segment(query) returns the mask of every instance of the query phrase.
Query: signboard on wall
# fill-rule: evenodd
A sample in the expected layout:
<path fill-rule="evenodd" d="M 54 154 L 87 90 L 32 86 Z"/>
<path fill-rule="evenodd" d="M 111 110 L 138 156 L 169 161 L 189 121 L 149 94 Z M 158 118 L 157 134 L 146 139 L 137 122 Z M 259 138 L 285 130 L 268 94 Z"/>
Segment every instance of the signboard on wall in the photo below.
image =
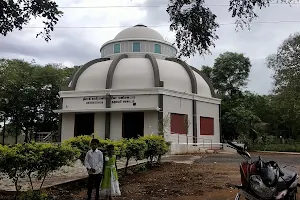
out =
<path fill-rule="evenodd" d="M 111 99 L 111 103 L 114 104 L 121 104 L 126 103 L 124 104 L 131 103 L 135 103 L 135 96 L 133 95 L 126 96 L 122 95 L 124 96 L 112 96 Z M 88 97 L 83 97 L 83 102 L 85 102 L 85 104 L 103 104 L 105 99 L 106 99 L 106 96 L 86 96 Z"/>
<path fill-rule="evenodd" d="M 85 104 L 103 104 L 104 102 L 105 97 L 103 96 L 90 96 L 88 97 L 83 97 L 83 102 L 85 102 Z"/>
<path fill-rule="evenodd" d="M 100 95 L 89 96 L 75 97 L 70 97 L 64 98 L 63 103 L 63 108 L 66 109 L 72 109 L 76 110 L 85 109 L 105 109 L 106 107 L 106 99 L 110 103 L 112 103 L 110 107 L 115 109 L 132 108 L 143 108 L 156 107 L 158 106 L 157 95 L 113 95 L 109 96 L 109 95 L 102 94 Z"/>
<path fill-rule="evenodd" d="M 124 104 L 131 103 L 135 103 L 135 96 L 133 95 L 129 96 L 113 96 L 111 99 L 111 103 L 114 104 L 119 104 L 126 103 Z"/>

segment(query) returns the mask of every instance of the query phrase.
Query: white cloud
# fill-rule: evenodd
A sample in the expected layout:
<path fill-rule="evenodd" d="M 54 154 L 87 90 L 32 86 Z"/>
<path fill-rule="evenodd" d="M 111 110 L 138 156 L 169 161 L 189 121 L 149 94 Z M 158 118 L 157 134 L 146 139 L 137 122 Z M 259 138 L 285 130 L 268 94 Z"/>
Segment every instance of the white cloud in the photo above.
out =
<path fill-rule="evenodd" d="M 35 38 L 36 34 L 43 28 L 25 28 L 21 31 L 16 30 L 5 37 L 0 35 L 0 52 L 3 58 L 18 58 L 30 61 L 33 59 L 38 63 L 42 64 L 51 63 L 61 63 L 67 66 L 80 65 L 100 56 L 99 50 L 102 44 L 111 39 L 126 26 L 131 26 L 140 23 L 150 26 L 159 26 L 153 28 L 162 34 L 164 38 L 170 42 L 175 41 L 174 34 L 169 31 L 168 23 L 168 15 L 166 12 L 167 0 L 116 0 L 112 1 L 76 0 L 58 0 L 57 2 L 60 7 L 96 7 L 94 8 L 62 8 L 64 15 L 60 20 L 55 30 L 52 34 L 52 39 L 48 44 L 41 38 Z M 268 93 L 271 88 L 271 71 L 265 67 L 265 57 L 274 52 L 284 39 L 292 33 L 297 32 L 299 23 L 272 23 L 266 24 L 254 23 L 261 21 L 292 21 L 300 19 L 300 5 L 295 5 L 291 7 L 287 5 L 271 5 L 271 7 L 258 12 L 260 17 L 252 24 L 250 31 L 246 30 L 237 32 L 235 30 L 235 25 L 221 25 L 217 32 L 220 38 L 216 42 L 216 48 L 212 48 L 212 55 L 196 56 L 187 60 L 189 64 L 199 68 L 203 65 L 207 65 L 212 66 L 215 58 L 221 53 L 228 51 L 232 51 L 242 53 L 250 57 L 253 67 L 249 79 L 248 89 L 260 93 Z M 235 19 L 232 19 L 227 6 L 215 6 L 211 6 L 212 11 L 218 16 L 218 22 L 224 24 L 233 23 Z M 136 5 L 166 5 L 162 7 L 129 7 L 123 8 L 117 7 L 109 8 L 109 6 L 133 6 Z M 35 19 L 30 22 L 29 27 L 42 27 L 41 19 Z M 113 27 L 118 28 L 57 28 L 60 27 Z M 220 0 L 210 0 L 208 5 L 220 5 Z M 222 1 L 224 5 L 227 1 Z"/>

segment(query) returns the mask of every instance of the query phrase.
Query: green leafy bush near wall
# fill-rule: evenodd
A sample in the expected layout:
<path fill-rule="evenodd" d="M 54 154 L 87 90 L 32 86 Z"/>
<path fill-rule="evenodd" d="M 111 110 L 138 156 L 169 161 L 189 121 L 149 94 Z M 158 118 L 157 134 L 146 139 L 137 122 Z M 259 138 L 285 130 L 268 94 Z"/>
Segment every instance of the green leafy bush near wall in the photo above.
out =
<path fill-rule="evenodd" d="M 136 139 L 130 139 L 112 140 L 106 139 L 106 140 L 96 137 L 100 142 L 99 149 L 106 153 L 106 146 L 110 144 L 115 145 L 115 153 L 118 158 L 124 158 L 128 161 L 124 171 L 127 171 L 128 163 L 130 159 L 134 158 L 135 160 L 148 159 L 149 163 L 153 164 L 155 158 L 159 162 L 162 155 L 164 155 L 168 152 L 170 144 L 161 136 L 155 135 L 146 135 L 148 136 L 143 136 Z M 80 149 L 81 154 L 80 157 L 81 162 L 84 163 L 86 153 L 90 148 L 90 142 L 93 137 L 91 136 L 77 136 L 79 137 L 72 138 L 64 142 L 64 143 Z"/>
<path fill-rule="evenodd" d="M 62 166 L 71 165 L 74 161 L 78 159 L 80 155 L 80 151 L 76 148 L 74 148 L 69 145 L 64 145 L 45 143 L 47 144 L 39 143 L 32 142 L 30 143 L 18 144 L 14 146 L 0 146 L 0 171 L 8 176 L 14 182 L 16 191 L 16 196 L 18 196 L 21 189 L 21 185 L 19 185 L 20 178 L 28 177 L 30 184 L 32 193 L 23 193 L 20 198 L 27 199 L 38 198 L 39 195 L 43 199 L 45 195 L 41 193 L 35 193 L 32 191 L 36 189 L 40 190 L 41 189 L 46 178 L 50 173 L 61 168 Z M 37 178 L 37 179 L 42 181 L 39 188 L 33 188 L 33 178 Z"/>
<path fill-rule="evenodd" d="M 166 154 L 167 153 L 169 149 L 169 145 L 162 136 L 154 135 L 150 135 L 142 137 L 141 136 L 141 140 L 145 141 L 145 142 L 147 146 L 144 157 L 148 159 L 151 165 L 153 164 L 154 158 L 157 158 L 157 161 L 160 162 L 160 160 L 161 156 Z"/>
<path fill-rule="evenodd" d="M 130 159 L 134 158 L 136 161 L 141 160 L 145 157 L 145 153 L 147 149 L 147 145 L 145 141 L 140 138 L 138 139 L 124 139 L 120 142 L 123 144 L 122 147 L 122 153 L 121 155 L 126 158 L 125 171 L 126 175 L 129 162 Z"/>

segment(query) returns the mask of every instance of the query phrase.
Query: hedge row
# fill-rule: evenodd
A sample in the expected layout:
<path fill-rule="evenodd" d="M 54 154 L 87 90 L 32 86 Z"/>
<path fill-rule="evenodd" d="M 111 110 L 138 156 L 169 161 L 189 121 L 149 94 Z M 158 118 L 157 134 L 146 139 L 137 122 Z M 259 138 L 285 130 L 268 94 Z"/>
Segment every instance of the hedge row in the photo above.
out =
<path fill-rule="evenodd" d="M 254 150 L 259 151 L 269 151 L 286 152 L 300 152 L 300 144 L 270 144 L 266 145 L 254 145 Z"/>
<path fill-rule="evenodd" d="M 14 145 L 15 146 L 4 146 L 0 145 L 0 172 L 5 174 L 14 181 L 16 192 L 16 198 L 23 200 L 33 200 L 48 199 L 47 195 L 41 192 L 44 181 L 49 174 L 54 171 L 59 169 L 63 166 L 68 165 L 72 165 L 76 160 L 80 159 L 83 164 L 85 155 L 90 148 L 90 142 L 92 138 L 91 136 L 79 136 L 66 141 L 61 144 L 39 143 L 34 142 Z M 162 155 L 166 154 L 169 148 L 169 144 L 165 142 L 163 137 L 154 135 L 150 135 L 134 139 L 123 139 L 118 141 L 106 140 L 98 138 L 100 142 L 99 149 L 106 153 L 106 146 L 110 144 L 115 145 L 115 152 L 118 158 L 126 158 L 126 165 L 125 172 L 127 172 L 128 163 L 131 158 L 137 160 L 148 159 L 149 163 L 152 165 L 155 159 L 159 162 Z M 19 195 L 21 188 L 19 184 L 19 180 L 24 177 L 28 178 L 31 186 L 30 191 Z M 33 182 L 33 178 L 36 178 L 42 181 L 38 191 L 34 191 Z"/>
<path fill-rule="evenodd" d="M 169 149 L 169 145 L 162 136 L 152 135 L 147 136 L 140 137 L 137 139 L 122 139 L 118 141 L 114 141 L 106 139 L 106 140 L 96 137 L 100 142 L 99 148 L 102 152 L 106 153 L 106 146 L 111 144 L 114 145 L 117 158 L 126 158 L 125 172 L 127 173 L 127 169 L 128 165 L 130 159 L 135 159 L 136 161 L 140 160 L 147 159 L 152 166 L 154 159 L 159 163 L 161 156 L 167 153 Z M 80 150 L 81 154 L 79 158 L 83 164 L 86 152 L 90 149 L 89 144 L 92 137 L 90 136 L 79 136 L 66 141 L 62 144 L 66 145 L 70 145 Z"/>

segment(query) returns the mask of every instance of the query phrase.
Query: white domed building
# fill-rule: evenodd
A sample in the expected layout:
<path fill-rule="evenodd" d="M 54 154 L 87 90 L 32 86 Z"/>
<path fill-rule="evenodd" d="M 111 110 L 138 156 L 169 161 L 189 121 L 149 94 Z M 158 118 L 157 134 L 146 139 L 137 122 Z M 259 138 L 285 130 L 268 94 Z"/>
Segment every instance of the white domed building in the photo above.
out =
<path fill-rule="evenodd" d="M 220 146 L 220 99 L 216 97 L 210 81 L 202 72 L 180 60 L 175 58 L 177 52 L 176 48 L 164 40 L 158 32 L 143 25 L 138 25 L 126 29 L 117 34 L 114 39 L 103 44 L 100 50 L 102 57 L 91 61 L 81 67 L 71 79 L 68 86 L 60 91 L 61 104 L 60 109 L 54 111 L 60 114 L 60 123 L 59 130 L 61 142 L 75 136 L 94 133 L 102 138 L 118 139 L 125 138 L 132 138 L 149 134 L 158 134 L 163 126 L 164 137 L 175 144 L 186 144 L 205 143 L 209 146 Z"/>

